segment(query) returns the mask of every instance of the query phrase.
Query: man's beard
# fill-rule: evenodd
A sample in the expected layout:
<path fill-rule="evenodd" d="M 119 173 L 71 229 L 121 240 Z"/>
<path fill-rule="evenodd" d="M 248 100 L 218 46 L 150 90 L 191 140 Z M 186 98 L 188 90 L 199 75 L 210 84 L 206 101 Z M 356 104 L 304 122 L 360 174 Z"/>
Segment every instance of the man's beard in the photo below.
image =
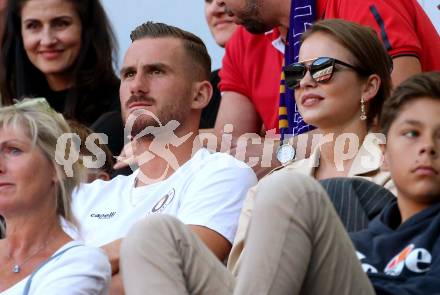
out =
<path fill-rule="evenodd" d="M 132 126 L 130 135 L 133 139 L 141 133 L 145 128 L 152 127 L 159 127 L 164 125 L 161 121 L 159 124 L 159 122 L 150 116 L 146 115 L 142 115 L 138 117 L 137 117 L 135 121 Z M 150 133 L 145 133 L 142 137 L 137 139 L 154 139 L 154 135 Z"/>
<path fill-rule="evenodd" d="M 247 0 L 243 13 L 239 16 L 240 24 L 244 26 L 246 30 L 253 34 L 262 34 L 272 29 L 272 27 L 262 21 L 261 20 L 261 13 L 260 15 L 261 5 L 260 0 Z"/>
<path fill-rule="evenodd" d="M 242 20 L 242 24 L 246 29 L 246 30 L 252 34 L 263 34 L 272 29 L 273 28 L 256 20 L 252 19 L 248 19 L 246 20 Z"/>
<path fill-rule="evenodd" d="M 154 127 L 159 128 L 165 126 L 169 121 L 174 120 L 178 121 L 180 124 L 178 128 L 184 124 L 183 103 L 177 103 L 168 105 L 164 105 L 161 109 L 157 109 L 155 113 L 145 110 L 148 113 L 142 114 L 137 116 L 134 121 L 131 128 L 130 133 L 131 138 L 135 138 L 137 136 L 146 128 L 150 127 Z M 155 99 L 148 97 L 133 96 L 126 102 L 126 107 L 128 110 L 128 105 L 133 102 L 138 102 L 146 101 L 152 103 L 152 105 L 157 105 Z M 150 133 L 147 133 L 141 136 L 143 137 L 137 139 L 154 139 L 154 135 Z"/>

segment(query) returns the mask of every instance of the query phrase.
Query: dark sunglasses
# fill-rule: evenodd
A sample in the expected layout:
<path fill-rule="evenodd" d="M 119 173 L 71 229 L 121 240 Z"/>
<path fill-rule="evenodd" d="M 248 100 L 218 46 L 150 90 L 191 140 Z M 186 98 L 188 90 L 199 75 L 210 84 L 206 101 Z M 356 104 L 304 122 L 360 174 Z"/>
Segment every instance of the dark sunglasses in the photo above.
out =
<path fill-rule="evenodd" d="M 287 87 L 291 89 L 294 89 L 298 87 L 301 80 L 306 75 L 307 71 L 309 71 L 313 80 L 316 82 L 325 82 L 330 80 L 335 70 L 335 64 L 339 64 L 345 66 L 354 70 L 358 72 L 363 72 L 360 68 L 346 63 L 337 59 L 328 57 L 319 57 L 319 58 L 312 60 L 310 64 L 304 64 L 304 62 L 293 63 L 289 65 L 284 67 L 285 82 Z"/>

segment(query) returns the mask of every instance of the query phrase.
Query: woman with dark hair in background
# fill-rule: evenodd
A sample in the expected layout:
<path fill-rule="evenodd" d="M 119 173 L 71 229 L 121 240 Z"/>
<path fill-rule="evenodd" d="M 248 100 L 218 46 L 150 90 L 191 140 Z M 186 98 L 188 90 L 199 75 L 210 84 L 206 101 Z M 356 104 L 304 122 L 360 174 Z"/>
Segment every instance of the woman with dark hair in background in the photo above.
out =
<path fill-rule="evenodd" d="M 93 131 L 106 133 L 109 137 L 109 146 L 114 154 L 119 154 L 123 143 L 123 127 L 120 115 L 118 94 L 119 82 L 113 70 L 113 58 L 116 54 L 115 39 L 105 12 L 98 0 L 19 0 L 8 2 L 6 9 L 5 29 L 1 49 L 2 65 L 0 79 L 0 87 L 3 105 L 11 105 L 14 99 L 21 99 L 25 97 L 46 97 L 51 106 L 57 111 L 90 127 Z"/>

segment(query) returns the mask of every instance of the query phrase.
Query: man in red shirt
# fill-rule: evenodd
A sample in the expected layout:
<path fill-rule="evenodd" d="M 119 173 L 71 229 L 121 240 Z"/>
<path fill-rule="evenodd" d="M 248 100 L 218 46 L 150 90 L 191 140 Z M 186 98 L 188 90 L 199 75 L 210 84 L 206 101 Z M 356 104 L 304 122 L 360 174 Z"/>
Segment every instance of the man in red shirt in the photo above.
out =
<path fill-rule="evenodd" d="M 222 101 L 216 123 L 215 131 L 221 134 L 224 124 L 231 123 L 234 128 L 234 137 L 246 133 L 259 133 L 263 123 L 265 130 L 278 129 L 278 112 L 281 69 L 284 55 L 284 43 L 290 22 L 291 0 L 217 0 L 218 5 L 224 5 L 228 11 L 234 14 L 235 21 L 244 26 L 237 30 L 227 45 L 222 67 L 220 88 L 222 92 Z M 392 75 L 394 86 L 413 74 L 422 71 L 440 70 L 440 59 L 435 56 L 440 50 L 440 37 L 427 16 L 416 0 L 316 0 L 316 15 L 317 19 L 339 18 L 369 26 L 376 30 L 393 59 L 394 69 Z M 262 150 L 256 145 L 251 148 L 256 150 Z"/>

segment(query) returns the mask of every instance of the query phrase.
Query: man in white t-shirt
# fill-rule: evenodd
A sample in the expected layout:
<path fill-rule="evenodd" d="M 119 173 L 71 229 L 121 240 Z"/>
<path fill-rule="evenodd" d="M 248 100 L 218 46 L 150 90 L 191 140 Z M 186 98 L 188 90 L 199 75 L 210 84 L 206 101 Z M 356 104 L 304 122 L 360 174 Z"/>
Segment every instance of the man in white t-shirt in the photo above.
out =
<path fill-rule="evenodd" d="M 131 34 L 132 44 L 126 53 L 121 72 L 120 98 L 123 118 L 126 122 L 126 130 L 132 138 L 133 153 L 140 168 L 129 176 L 119 176 L 108 182 L 98 180 L 90 184 L 84 184 L 74 193 L 72 208 L 79 225 L 79 233 L 87 244 L 102 247 L 110 258 L 114 276 L 119 270 L 119 243 L 135 222 L 148 215 L 162 213 L 173 215 L 189 226 L 206 244 L 219 259 L 224 260 L 229 252 L 233 241 L 243 200 L 248 188 L 256 183 L 256 177 L 250 168 L 226 154 L 212 153 L 202 147 L 198 140 L 198 127 L 202 109 L 208 104 L 212 93 L 212 87 L 209 81 L 210 73 L 210 58 L 202 41 L 193 34 L 165 24 L 148 22 L 136 28 Z M 113 282 L 118 282 L 118 276 L 114 277 Z"/>

